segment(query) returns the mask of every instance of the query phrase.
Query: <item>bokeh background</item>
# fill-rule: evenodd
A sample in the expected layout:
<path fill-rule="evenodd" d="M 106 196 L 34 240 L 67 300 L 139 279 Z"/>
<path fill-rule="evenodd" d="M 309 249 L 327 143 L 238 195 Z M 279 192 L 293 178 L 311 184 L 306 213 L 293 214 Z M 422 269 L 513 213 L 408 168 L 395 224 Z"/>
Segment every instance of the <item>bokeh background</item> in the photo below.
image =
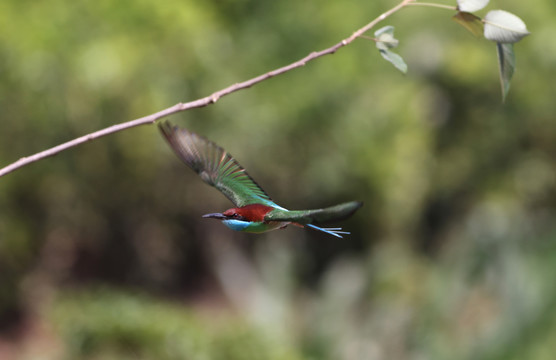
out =
<path fill-rule="evenodd" d="M 555 3 L 548 0 L 492 1 L 487 9 L 503 8 L 523 18 L 532 34 L 516 45 L 517 69 L 507 101 L 502 105 L 494 43 L 474 37 L 450 19 L 451 11 L 417 7 L 405 9 L 380 25 L 394 25 L 409 72 L 405 77 L 381 58 L 371 41 L 360 39 L 333 55 L 220 100 L 216 105 L 171 116 L 170 121 L 209 137 L 232 153 L 278 204 L 294 209 L 315 208 L 350 200 L 363 200 L 366 205 L 342 226 L 353 234 L 342 239 L 295 227 L 260 235 L 236 233 L 200 215 L 231 207 L 226 198 L 205 184 L 175 157 L 154 126 L 144 126 L 93 141 L 0 178 L 0 359 L 358 359 L 553 359 L 556 349 L 556 107 Z M 138 0 L 134 1 L 1 0 L 0 11 L 0 166 L 106 126 L 147 115 L 180 102 L 190 101 L 291 62 L 337 42 L 394 5 L 395 1 Z"/>

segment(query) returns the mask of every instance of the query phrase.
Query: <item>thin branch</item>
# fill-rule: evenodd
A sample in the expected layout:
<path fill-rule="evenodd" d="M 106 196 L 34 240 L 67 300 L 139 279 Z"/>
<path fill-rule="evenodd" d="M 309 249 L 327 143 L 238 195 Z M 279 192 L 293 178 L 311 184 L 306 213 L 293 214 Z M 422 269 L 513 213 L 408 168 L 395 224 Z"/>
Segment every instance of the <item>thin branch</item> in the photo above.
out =
<path fill-rule="evenodd" d="M 445 9 L 456 11 L 458 10 L 457 6 L 446 5 L 442 4 L 433 3 L 419 2 L 415 1 L 407 5 L 420 6 L 427 7 L 431 7 Z"/>
<path fill-rule="evenodd" d="M 416 0 L 403 0 L 400 4 L 387 11 L 340 42 L 326 49 L 311 53 L 298 61 L 243 82 L 237 83 L 216 92 L 206 97 L 185 103 L 179 103 L 173 106 L 153 114 L 106 128 L 83 136 L 27 157 L 20 158 L 19 160 L 5 167 L 0 169 L 0 177 L 1 177 L 22 167 L 45 158 L 53 156 L 61 152 L 92 140 L 137 126 L 155 123 L 159 119 L 180 112 L 195 108 L 205 107 L 214 103 L 222 97 L 237 91 L 248 88 L 263 81 L 303 66 L 313 60 L 329 54 L 333 54 L 339 49 L 349 44 L 380 22 Z"/>

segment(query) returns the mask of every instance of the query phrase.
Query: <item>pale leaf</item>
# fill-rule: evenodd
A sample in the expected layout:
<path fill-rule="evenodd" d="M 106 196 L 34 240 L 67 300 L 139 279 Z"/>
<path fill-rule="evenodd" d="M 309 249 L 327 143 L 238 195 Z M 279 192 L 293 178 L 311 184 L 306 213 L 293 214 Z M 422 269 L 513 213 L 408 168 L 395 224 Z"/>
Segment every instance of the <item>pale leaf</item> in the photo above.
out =
<path fill-rule="evenodd" d="M 530 34 L 526 27 L 525 23 L 517 16 L 508 12 L 501 10 L 493 10 L 486 15 L 484 19 L 485 24 L 484 29 L 484 35 L 486 39 L 501 43 L 514 43 L 520 40 L 524 37 Z"/>
<path fill-rule="evenodd" d="M 466 12 L 472 12 L 477 11 L 485 7 L 489 2 L 489 0 L 457 0 L 458 7 L 457 7 L 459 11 Z"/>

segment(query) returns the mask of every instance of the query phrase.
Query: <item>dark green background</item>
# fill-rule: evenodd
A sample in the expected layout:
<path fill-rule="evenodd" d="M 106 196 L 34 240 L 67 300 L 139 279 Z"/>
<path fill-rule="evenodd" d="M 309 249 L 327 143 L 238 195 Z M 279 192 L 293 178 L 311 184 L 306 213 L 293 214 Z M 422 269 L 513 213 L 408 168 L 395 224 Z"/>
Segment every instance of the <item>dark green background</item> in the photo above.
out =
<path fill-rule="evenodd" d="M 177 160 L 154 126 L 142 126 L 88 143 L 0 178 L 0 359 L 12 359 L 308 359 L 551 359 L 556 351 L 556 157 L 555 4 L 549 0 L 524 1 L 493 1 L 487 9 L 501 8 L 522 17 L 533 34 L 515 45 L 518 66 L 506 104 L 501 103 L 495 44 L 474 37 L 450 19 L 451 11 L 417 7 L 404 10 L 379 25 L 394 25 L 409 72 L 404 76 L 382 59 L 371 41 L 360 39 L 335 54 L 220 100 L 215 105 L 171 116 L 170 121 L 208 137 L 230 151 L 277 203 L 292 209 L 315 208 L 350 200 L 364 200 L 365 206 L 341 226 L 353 233 L 342 240 L 296 227 L 261 235 L 236 233 L 200 215 L 230 208 L 228 201 Z M 394 5 L 394 1 L 268 1 L 232 0 L 42 1 L 3 0 L 0 4 L 0 166 L 90 132 L 186 102 L 292 62 L 334 44 Z"/>

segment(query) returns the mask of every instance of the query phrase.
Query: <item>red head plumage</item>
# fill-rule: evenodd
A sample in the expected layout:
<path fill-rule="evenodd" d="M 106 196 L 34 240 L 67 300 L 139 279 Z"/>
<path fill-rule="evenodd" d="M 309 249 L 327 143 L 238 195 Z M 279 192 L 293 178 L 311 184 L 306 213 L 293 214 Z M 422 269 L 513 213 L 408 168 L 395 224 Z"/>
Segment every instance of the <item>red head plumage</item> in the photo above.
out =
<path fill-rule="evenodd" d="M 232 216 L 236 214 L 240 216 L 249 221 L 260 222 L 264 221 L 264 218 L 267 213 L 274 209 L 273 207 L 260 204 L 251 204 L 242 207 L 236 208 L 232 208 L 225 211 L 222 214 L 226 216 Z"/>

